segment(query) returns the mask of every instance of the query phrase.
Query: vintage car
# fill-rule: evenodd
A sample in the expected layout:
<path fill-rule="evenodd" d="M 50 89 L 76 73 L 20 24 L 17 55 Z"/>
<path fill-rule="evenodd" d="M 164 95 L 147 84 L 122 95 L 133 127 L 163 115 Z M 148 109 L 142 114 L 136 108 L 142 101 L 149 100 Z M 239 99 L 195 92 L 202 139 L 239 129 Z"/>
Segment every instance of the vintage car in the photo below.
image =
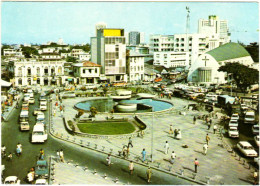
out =
<path fill-rule="evenodd" d="M 47 178 L 49 177 L 49 173 L 48 164 L 46 160 L 38 160 L 36 165 L 35 172 L 35 177 L 38 178 Z"/>
<path fill-rule="evenodd" d="M 228 132 L 229 137 L 234 138 L 238 138 L 239 136 L 239 132 L 237 128 L 238 127 L 229 127 Z"/>
<path fill-rule="evenodd" d="M 9 176 L 5 178 L 4 184 L 13 184 L 20 185 L 20 181 L 21 182 L 18 178 L 17 176 Z"/>
<path fill-rule="evenodd" d="M 256 151 L 255 151 L 253 147 L 249 142 L 245 141 L 240 141 L 237 145 L 238 149 L 247 157 L 257 157 L 258 155 Z"/>
<path fill-rule="evenodd" d="M 20 122 L 20 130 L 23 131 L 29 131 L 30 129 L 30 127 L 29 122 L 25 121 L 24 122 Z"/>

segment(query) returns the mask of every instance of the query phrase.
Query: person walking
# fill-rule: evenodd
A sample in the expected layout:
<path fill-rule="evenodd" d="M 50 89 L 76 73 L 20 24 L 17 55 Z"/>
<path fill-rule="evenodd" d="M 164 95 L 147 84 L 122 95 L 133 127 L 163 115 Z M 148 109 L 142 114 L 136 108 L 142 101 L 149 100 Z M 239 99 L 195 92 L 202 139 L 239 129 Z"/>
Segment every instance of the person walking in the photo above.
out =
<path fill-rule="evenodd" d="M 131 176 L 133 174 L 134 166 L 134 165 L 133 161 L 130 161 L 129 165 L 129 169 Z"/>
<path fill-rule="evenodd" d="M 109 166 L 111 165 L 111 155 L 109 153 L 107 158 L 106 159 L 108 167 Z"/>
<path fill-rule="evenodd" d="M 63 117 L 63 110 L 61 110 L 60 113 L 61 113 L 61 117 Z"/>
<path fill-rule="evenodd" d="M 142 155 L 142 161 L 144 162 L 146 159 L 146 154 L 145 147 L 141 153 Z"/>
<path fill-rule="evenodd" d="M 194 115 L 193 120 L 193 124 L 196 124 L 196 117 Z"/>
<path fill-rule="evenodd" d="M 16 150 L 17 155 L 20 156 L 22 152 L 22 145 L 18 142 Z"/>
<path fill-rule="evenodd" d="M 206 136 L 206 142 L 208 146 L 209 144 L 210 138 L 208 134 Z"/>
<path fill-rule="evenodd" d="M 151 179 L 152 171 L 150 167 L 149 166 L 146 172 L 147 176 L 147 182 L 150 183 L 151 181 Z"/>
<path fill-rule="evenodd" d="M 42 160 L 44 159 L 44 150 L 42 149 L 40 149 L 40 155 L 39 159 Z"/>
<path fill-rule="evenodd" d="M 205 143 L 203 146 L 204 155 L 206 155 L 208 147 L 209 146 Z"/>
<path fill-rule="evenodd" d="M 129 137 L 129 138 L 128 146 L 132 145 L 131 146 L 133 149 L 132 141 L 131 137 Z"/>
<path fill-rule="evenodd" d="M 64 154 L 62 148 L 59 153 L 60 157 L 60 161 L 64 163 Z"/>
<path fill-rule="evenodd" d="M 210 130 L 211 125 L 208 121 L 207 126 L 208 124 L 208 129 L 206 130 Z"/>
<path fill-rule="evenodd" d="M 172 164 L 173 164 L 176 157 L 176 155 L 174 151 L 172 151 L 170 162 Z"/>
<path fill-rule="evenodd" d="M 6 156 L 6 149 L 5 145 L 2 145 L 1 150 L 1 156 L 4 157 Z"/>
<path fill-rule="evenodd" d="M 27 175 L 27 179 L 30 184 L 32 184 L 34 179 L 33 180 L 33 176 L 32 172 L 28 171 Z"/>
<path fill-rule="evenodd" d="M 122 151 L 123 153 L 123 157 L 126 158 L 127 150 L 127 149 L 126 145 L 124 145 Z M 129 146 L 128 145 L 128 147 L 129 147 Z"/>
<path fill-rule="evenodd" d="M 253 174 L 254 181 L 254 185 L 258 185 L 258 180 L 259 182 L 258 177 L 258 172 L 256 168 Z"/>
<path fill-rule="evenodd" d="M 217 125 L 215 124 L 214 123 L 213 130 L 214 134 L 215 134 L 217 129 Z"/>
<path fill-rule="evenodd" d="M 169 134 L 173 134 L 173 127 L 174 126 L 170 125 Z"/>
<path fill-rule="evenodd" d="M 196 157 L 194 163 L 195 169 L 195 173 L 197 173 L 197 167 L 199 166 L 199 162 Z"/>
<path fill-rule="evenodd" d="M 11 161 L 12 159 L 12 153 L 10 152 L 8 156 L 8 160 Z"/>
<path fill-rule="evenodd" d="M 174 137 L 175 139 L 178 133 L 178 129 L 175 129 L 174 132 Z"/>
<path fill-rule="evenodd" d="M 129 157 L 130 149 L 129 145 L 127 148 L 126 155 L 127 159 Z"/>
<path fill-rule="evenodd" d="M 182 137 L 181 130 L 179 129 L 178 128 L 177 133 L 176 139 L 180 140 Z"/>
<path fill-rule="evenodd" d="M 169 148 L 169 144 L 167 140 L 164 147 L 165 149 L 165 154 L 168 154 Z"/>
<path fill-rule="evenodd" d="M 57 162 L 60 162 L 60 151 L 58 149 L 56 153 L 57 157 Z"/>

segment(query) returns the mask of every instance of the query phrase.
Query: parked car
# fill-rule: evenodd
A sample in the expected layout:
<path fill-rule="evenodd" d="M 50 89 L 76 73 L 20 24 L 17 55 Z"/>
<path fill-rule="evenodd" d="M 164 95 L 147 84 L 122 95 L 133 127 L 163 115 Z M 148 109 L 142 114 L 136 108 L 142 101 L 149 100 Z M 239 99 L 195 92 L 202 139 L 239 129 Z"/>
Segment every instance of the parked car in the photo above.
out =
<path fill-rule="evenodd" d="M 37 115 L 40 111 L 41 113 L 41 109 L 39 108 L 35 108 L 33 112 L 33 115 Z"/>
<path fill-rule="evenodd" d="M 27 93 L 30 94 L 31 99 L 34 95 L 34 94 L 32 89 L 27 89 Z"/>
<path fill-rule="evenodd" d="M 239 121 L 235 120 L 230 119 L 228 126 L 229 127 L 238 127 L 238 122 Z"/>
<path fill-rule="evenodd" d="M 28 102 L 34 104 L 35 102 L 35 100 L 32 96 L 31 99 L 30 97 Z"/>
<path fill-rule="evenodd" d="M 22 110 L 20 114 L 19 120 L 20 122 L 29 121 L 29 111 L 27 110 Z"/>
<path fill-rule="evenodd" d="M 40 103 L 40 110 L 43 111 L 47 110 L 47 100 L 41 100 Z"/>
<path fill-rule="evenodd" d="M 30 142 L 35 143 L 44 143 L 47 139 L 47 134 L 45 130 L 44 131 L 44 126 L 39 124 L 35 124 L 37 125 L 34 125 L 32 135 L 32 141 Z"/>
<path fill-rule="evenodd" d="M 257 157 L 258 155 L 256 151 L 255 151 L 253 147 L 249 142 L 245 141 L 240 141 L 237 145 L 238 148 L 245 156 L 250 157 Z"/>
<path fill-rule="evenodd" d="M 259 125 L 253 125 L 252 127 L 252 131 L 254 135 L 259 134 Z"/>
<path fill-rule="evenodd" d="M 253 111 L 247 111 L 245 114 L 244 123 L 247 124 L 255 124 L 255 112 Z"/>
<path fill-rule="evenodd" d="M 36 116 L 37 121 L 44 121 L 45 117 L 44 113 L 42 112 L 38 112 L 37 117 Z"/>
<path fill-rule="evenodd" d="M 245 105 L 247 104 L 241 104 L 241 109 L 243 110 L 247 110 L 249 108 Z"/>
<path fill-rule="evenodd" d="M 13 184 L 20 185 L 20 181 L 21 182 L 18 178 L 17 176 L 9 176 L 5 178 L 4 184 Z"/>
<path fill-rule="evenodd" d="M 239 120 L 239 114 L 238 113 L 234 113 L 233 115 L 232 113 L 231 120 Z"/>
<path fill-rule="evenodd" d="M 27 93 L 25 94 L 24 95 L 24 99 L 23 97 L 24 101 L 29 101 L 30 95 L 32 95 Z"/>
<path fill-rule="evenodd" d="M 35 185 L 48 185 L 47 180 L 45 179 L 37 179 L 35 183 Z"/>
<path fill-rule="evenodd" d="M 255 136 L 254 135 L 254 140 L 257 145 L 258 147 L 260 142 L 259 143 L 260 140 L 259 135 Z"/>
<path fill-rule="evenodd" d="M 20 130 L 22 131 L 26 131 L 30 130 L 30 127 L 29 122 L 23 121 L 25 122 L 20 122 Z"/>
<path fill-rule="evenodd" d="M 229 137 L 234 138 L 238 138 L 239 136 L 239 132 L 237 128 L 238 127 L 229 127 L 228 131 Z"/>
<path fill-rule="evenodd" d="M 35 177 L 38 178 L 47 178 L 49 177 L 49 173 L 48 164 L 46 160 L 38 160 L 36 165 L 35 172 Z"/>
<path fill-rule="evenodd" d="M 255 157 L 257 158 L 254 158 L 254 162 L 256 162 L 259 167 L 259 157 Z"/>

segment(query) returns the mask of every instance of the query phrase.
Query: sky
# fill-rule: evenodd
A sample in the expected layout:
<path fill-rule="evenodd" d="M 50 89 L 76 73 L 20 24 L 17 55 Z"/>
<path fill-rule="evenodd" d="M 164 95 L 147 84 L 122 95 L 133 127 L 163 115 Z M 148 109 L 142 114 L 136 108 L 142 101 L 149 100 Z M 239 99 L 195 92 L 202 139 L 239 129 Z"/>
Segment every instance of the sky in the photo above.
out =
<path fill-rule="evenodd" d="M 221 19 L 228 20 L 228 26 L 231 33 L 231 41 L 235 42 L 239 41 L 248 44 L 252 42 L 259 42 L 259 8 L 257 2 L 1 2 L 1 44 L 22 44 L 26 43 L 41 44 L 51 41 L 57 42 L 59 38 L 63 39 L 66 44 L 75 44 L 90 43 L 90 37 L 95 37 L 95 24 L 99 22 L 105 22 L 108 28 L 123 28 L 126 32 L 135 31 L 144 32 L 146 41 L 149 42 L 149 34 L 156 34 L 169 35 L 186 33 L 186 6 L 190 7 L 190 33 L 197 33 L 199 19 L 208 19 L 208 15 L 217 15 Z"/>

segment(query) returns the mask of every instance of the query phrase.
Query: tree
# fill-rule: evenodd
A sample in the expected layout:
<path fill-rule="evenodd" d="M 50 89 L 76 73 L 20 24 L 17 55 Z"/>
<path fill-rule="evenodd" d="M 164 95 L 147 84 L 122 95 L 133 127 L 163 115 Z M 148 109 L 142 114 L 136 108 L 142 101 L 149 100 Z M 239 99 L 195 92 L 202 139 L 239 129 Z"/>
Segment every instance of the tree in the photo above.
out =
<path fill-rule="evenodd" d="M 31 58 L 33 54 L 34 55 L 39 55 L 38 52 L 38 50 L 34 48 L 30 47 L 22 47 L 22 51 L 26 58 Z"/>
<path fill-rule="evenodd" d="M 246 92 L 247 88 L 254 84 L 260 83 L 259 82 L 258 76 L 259 78 L 259 71 L 255 69 L 253 69 L 239 63 L 226 63 L 225 65 L 220 67 L 218 70 L 219 71 L 225 72 L 228 74 L 230 74 L 231 73 L 234 80 L 237 86 L 242 92 Z"/>
<path fill-rule="evenodd" d="M 77 61 L 78 60 L 74 57 L 68 56 L 66 59 L 67 62 L 71 62 L 76 63 Z"/>
<path fill-rule="evenodd" d="M 251 56 L 254 62 L 259 62 L 259 44 L 256 42 L 252 43 L 250 43 L 250 45 L 245 46 L 245 48 Z"/>
<path fill-rule="evenodd" d="M 90 110 L 91 114 L 90 117 L 95 117 L 95 116 L 97 113 L 97 109 L 95 107 L 91 107 Z"/>

